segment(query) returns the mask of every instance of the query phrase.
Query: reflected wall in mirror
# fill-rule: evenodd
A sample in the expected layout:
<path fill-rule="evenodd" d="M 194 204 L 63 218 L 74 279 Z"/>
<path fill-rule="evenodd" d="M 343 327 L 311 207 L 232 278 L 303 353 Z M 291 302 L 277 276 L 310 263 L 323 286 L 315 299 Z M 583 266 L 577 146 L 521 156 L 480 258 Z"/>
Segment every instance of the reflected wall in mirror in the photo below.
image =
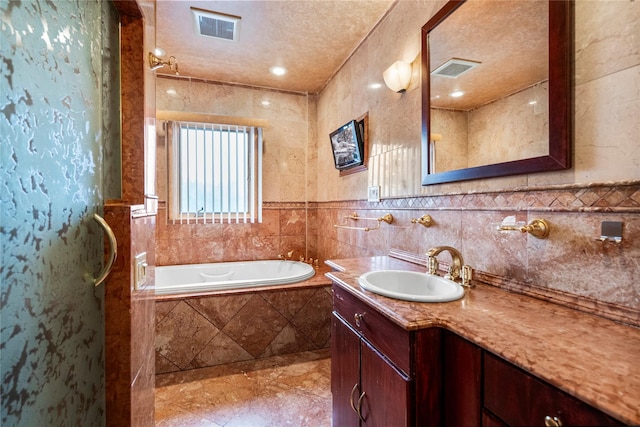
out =
<path fill-rule="evenodd" d="M 567 1 L 516 1 L 469 0 L 448 2 L 423 28 L 422 80 L 423 116 L 423 157 L 422 161 L 423 185 L 472 179 L 565 169 L 570 166 L 570 141 L 571 3 Z"/>

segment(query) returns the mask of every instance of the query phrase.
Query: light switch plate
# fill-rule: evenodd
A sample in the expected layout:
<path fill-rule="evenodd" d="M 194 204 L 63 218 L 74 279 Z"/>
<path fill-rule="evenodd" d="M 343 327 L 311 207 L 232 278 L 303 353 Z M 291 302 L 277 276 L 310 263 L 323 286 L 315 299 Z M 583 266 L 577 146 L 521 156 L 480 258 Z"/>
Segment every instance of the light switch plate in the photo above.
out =
<path fill-rule="evenodd" d="M 369 186 L 368 189 L 368 202 L 380 202 L 380 186 Z"/>
<path fill-rule="evenodd" d="M 145 284 L 146 280 L 146 269 L 148 265 L 146 259 L 146 252 L 142 252 L 144 253 L 137 254 L 134 259 L 134 289 L 138 290 Z"/>

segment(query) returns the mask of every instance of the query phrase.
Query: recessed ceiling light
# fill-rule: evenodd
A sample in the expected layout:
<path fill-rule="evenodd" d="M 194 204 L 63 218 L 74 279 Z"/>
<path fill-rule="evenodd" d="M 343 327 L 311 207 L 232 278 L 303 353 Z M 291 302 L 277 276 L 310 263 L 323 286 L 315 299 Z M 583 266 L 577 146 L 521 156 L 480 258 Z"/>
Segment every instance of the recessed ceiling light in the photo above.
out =
<path fill-rule="evenodd" d="M 464 93 L 463 91 L 455 91 L 451 93 L 448 95 L 455 98 L 461 97 L 465 94 Z"/>
<path fill-rule="evenodd" d="M 533 105 L 537 104 L 537 101 L 536 100 L 532 100 L 528 102 L 529 105 Z"/>
<path fill-rule="evenodd" d="M 271 104 L 270 101 L 266 100 L 262 100 L 264 101 L 261 101 L 261 105 L 265 106 L 266 107 L 270 105 Z"/>
<path fill-rule="evenodd" d="M 166 93 L 170 95 L 176 95 L 177 93 L 175 89 L 171 88 L 166 90 Z"/>
<path fill-rule="evenodd" d="M 277 76 L 281 76 L 287 73 L 287 69 L 281 66 L 274 66 L 270 68 L 270 72 L 275 75 Z"/>
<path fill-rule="evenodd" d="M 372 83 L 369 87 L 372 89 L 378 89 L 382 87 L 382 84 L 380 83 Z"/>

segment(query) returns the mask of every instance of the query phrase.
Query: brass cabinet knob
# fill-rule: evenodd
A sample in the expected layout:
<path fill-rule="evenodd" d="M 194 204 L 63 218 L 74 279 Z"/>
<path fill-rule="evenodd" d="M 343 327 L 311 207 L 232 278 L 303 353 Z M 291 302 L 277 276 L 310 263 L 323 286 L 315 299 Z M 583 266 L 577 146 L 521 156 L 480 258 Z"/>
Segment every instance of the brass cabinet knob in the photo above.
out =
<path fill-rule="evenodd" d="M 354 319 L 357 327 L 359 327 L 361 326 L 360 321 L 363 320 L 366 313 L 355 313 L 354 315 Z"/>
<path fill-rule="evenodd" d="M 545 426 L 548 427 L 562 427 L 562 423 L 560 419 L 557 417 L 546 416 L 545 419 Z"/>

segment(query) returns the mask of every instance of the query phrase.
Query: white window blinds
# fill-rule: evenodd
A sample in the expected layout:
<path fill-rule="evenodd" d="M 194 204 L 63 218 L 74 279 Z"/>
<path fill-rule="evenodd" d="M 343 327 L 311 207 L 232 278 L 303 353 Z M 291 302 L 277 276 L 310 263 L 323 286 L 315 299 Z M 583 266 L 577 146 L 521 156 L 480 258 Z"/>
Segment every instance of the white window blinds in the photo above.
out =
<path fill-rule="evenodd" d="M 262 146 L 262 129 L 253 127 L 174 121 L 170 127 L 173 144 L 170 161 L 172 175 L 170 203 L 170 217 L 174 223 L 262 222 L 261 164 Z"/>

